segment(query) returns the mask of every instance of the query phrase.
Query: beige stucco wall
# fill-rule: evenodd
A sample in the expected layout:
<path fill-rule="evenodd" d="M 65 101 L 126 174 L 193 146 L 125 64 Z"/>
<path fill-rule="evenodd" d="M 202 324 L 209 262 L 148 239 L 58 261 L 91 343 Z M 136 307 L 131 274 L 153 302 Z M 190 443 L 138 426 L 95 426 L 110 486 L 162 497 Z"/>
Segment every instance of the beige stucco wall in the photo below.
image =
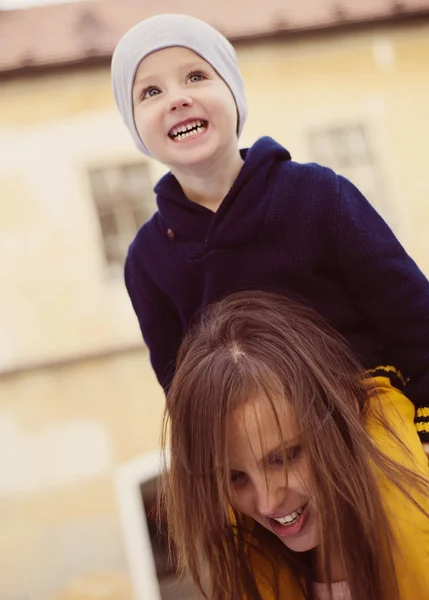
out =
<path fill-rule="evenodd" d="M 7 371 L 33 364 L 62 360 L 64 364 L 0 376 L 0 589 L 0 598 L 42 600 L 63 594 L 62 598 L 90 598 L 93 584 L 103 600 L 130 595 L 113 482 L 116 468 L 133 457 L 157 446 L 163 397 L 150 370 L 146 350 L 125 350 L 141 345 L 139 331 L 120 277 L 106 273 L 101 250 L 100 235 L 86 177 L 86 167 L 140 158 L 114 110 L 107 67 L 87 70 L 72 70 L 30 78 L 0 81 L 0 249 L 2 267 L 0 271 L 0 371 Z M 426 143 L 429 138 L 429 24 L 410 27 L 376 29 L 362 33 L 299 38 L 254 45 L 239 45 L 239 58 L 246 82 L 250 113 L 241 143 L 248 145 L 261 135 L 271 135 L 283 143 L 297 160 L 310 159 L 305 137 L 311 127 L 362 120 L 368 125 L 385 185 L 383 212 L 410 253 L 429 275 L 429 178 Z M 69 358 L 109 351 L 111 356 L 67 362 Z M 153 181 L 163 170 L 152 164 Z"/>
<path fill-rule="evenodd" d="M 127 599 L 130 593 L 114 483 L 117 468 L 136 456 L 156 448 L 159 443 L 159 424 L 163 408 L 162 396 L 146 359 L 146 351 L 133 351 L 116 356 L 105 357 L 0 378 L 0 526 L 2 533 L 0 537 L 0 598 L 50 598 L 69 587 L 67 598 Z"/>

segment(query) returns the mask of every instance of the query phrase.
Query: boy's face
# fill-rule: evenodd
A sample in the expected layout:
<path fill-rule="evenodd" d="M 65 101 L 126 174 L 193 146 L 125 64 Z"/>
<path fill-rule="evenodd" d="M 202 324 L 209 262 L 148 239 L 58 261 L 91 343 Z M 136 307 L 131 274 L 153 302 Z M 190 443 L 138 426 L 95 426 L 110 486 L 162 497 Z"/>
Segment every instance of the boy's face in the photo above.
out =
<path fill-rule="evenodd" d="M 237 110 L 234 98 L 229 88 L 210 65 L 191 50 L 179 46 L 156 51 L 145 58 L 138 67 L 133 86 L 133 109 L 136 128 L 143 142 L 153 156 L 174 171 L 192 169 L 211 161 L 221 153 L 229 153 L 238 147 L 237 132 Z"/>

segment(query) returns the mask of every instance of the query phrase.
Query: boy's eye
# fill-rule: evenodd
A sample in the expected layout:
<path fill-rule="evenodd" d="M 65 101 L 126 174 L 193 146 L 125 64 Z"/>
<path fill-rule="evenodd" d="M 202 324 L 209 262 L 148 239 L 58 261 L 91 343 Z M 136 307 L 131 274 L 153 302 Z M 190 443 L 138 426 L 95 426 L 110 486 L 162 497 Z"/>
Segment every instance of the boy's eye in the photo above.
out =
<path fill-rule="evenodd" d="M 231 476 L 230 474 L 231 480 L 231 484 L 236 487 L 237 487 L 241 486 L 245 484 L 247 480 L 247 478 L 246 474 L 240 471 L 231 471 Z"/>
<path fill-rule="evenodd" d="M 188 76 L 188 80 L 192 83 L 204 80 L 206 77 L 205 73 L 202 71 L 198 70 L 196 71 L 192 71 Z"/>
<path fill-rule="evenodd" d="M 142 90 L 141 97 L 142 100 L 146 98 L 152 97 L 159 94 L 160 92 L 159 88 L 152 86 L 150 86 Z"/>

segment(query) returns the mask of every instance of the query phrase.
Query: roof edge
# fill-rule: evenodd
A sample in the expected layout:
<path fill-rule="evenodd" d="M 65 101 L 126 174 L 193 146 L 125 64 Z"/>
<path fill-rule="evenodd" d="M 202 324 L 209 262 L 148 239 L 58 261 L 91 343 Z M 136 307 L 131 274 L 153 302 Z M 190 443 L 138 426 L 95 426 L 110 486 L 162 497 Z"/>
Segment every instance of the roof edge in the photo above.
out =
<path fill-rule="evenodd" d="M 291 41 L 301 37 L 316 35 L 323 36 L 335 33 L 348 32 L 355 30 L 366 30 L 376 27 L 386 27 L 394 25 L 406 25 L 419 22 L 424 18 L 429 19 L 429 8 L 405 11 L 399 10 L 392 14 L 369 19 L 348 19 L 344 17 L 339 21 L 325 25 L 308 26 L 299 28 L 289 28 L 284 25 L 270 31 L 263 31 L 259 33 L 251 33 L 227 37 L 236 46 L 254 41 L 260 42 L 281 39 L 287 35 Z M 10 68 L 0 68 L 0 80 L 24 76 L 29 76 L 41 73 L 54 72 L 64 68 L 70 69 L 78 67 L 87 68 L 104 65 L 110 61 L 113 51 L 113 47 L 109 52 L 103 51 L 90 53 L 70 59 L 58 60 L 50 62 L 46 61 L 40 63 L 28 61 Z"/>

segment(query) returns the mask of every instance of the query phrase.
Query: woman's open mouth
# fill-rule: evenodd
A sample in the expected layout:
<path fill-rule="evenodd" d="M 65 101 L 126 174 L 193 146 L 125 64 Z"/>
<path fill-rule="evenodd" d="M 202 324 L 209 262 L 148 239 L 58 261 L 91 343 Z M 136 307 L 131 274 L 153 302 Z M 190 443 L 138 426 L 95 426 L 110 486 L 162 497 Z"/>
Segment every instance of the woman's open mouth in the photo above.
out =
<path fill-rule="evenodd" d="M 273 519 L 269 518 L 273 531 L 280 537 L 287 537 L 297 535 L 301 531 L 304 526 L 308 516 L 308 503 L 291 513 L 280 518 Z"/>

